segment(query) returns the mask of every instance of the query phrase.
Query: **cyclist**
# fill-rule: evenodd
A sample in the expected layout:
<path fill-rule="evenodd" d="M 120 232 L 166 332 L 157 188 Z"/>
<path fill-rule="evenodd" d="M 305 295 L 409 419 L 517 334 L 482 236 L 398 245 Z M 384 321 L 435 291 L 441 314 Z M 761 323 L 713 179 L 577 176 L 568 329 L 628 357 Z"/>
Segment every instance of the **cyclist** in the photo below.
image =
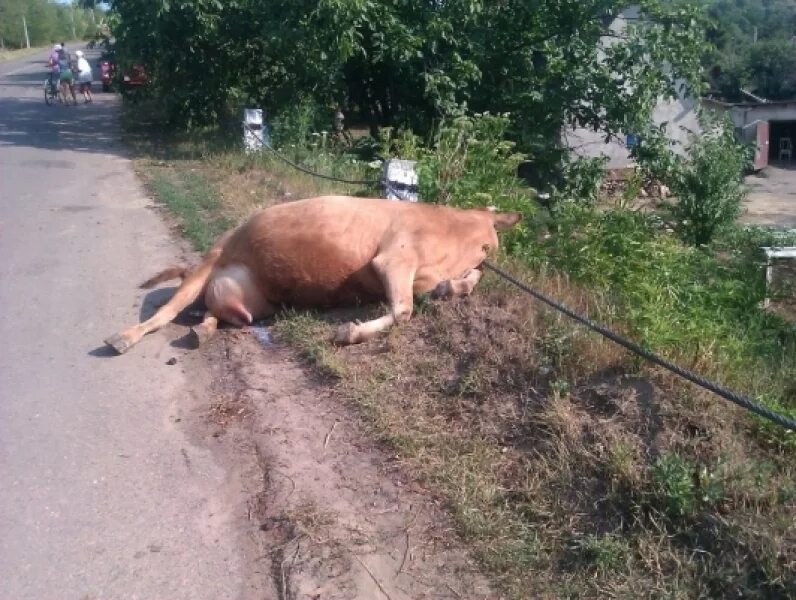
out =
<path fill-rule="evenodd" d="M 50 73 L 49 82 L 55 94 L 60 81 L 60 69 L 58 59 L 58 53 L 62 48 L 61 44 L 55 44 L 48 58 L 48 62 L 50 67 Z"/>
<path fill-rule="evenodd" d="M 74 76 L 72 68 L 72 63 L 70 55 L 62 48 L 58 51 L 58 57 L 59 77 L 61 89 L 65 104 L 68 104 L 67 92 L 70 92 L 74 104 L 77 104 L 74 86 Z"/>

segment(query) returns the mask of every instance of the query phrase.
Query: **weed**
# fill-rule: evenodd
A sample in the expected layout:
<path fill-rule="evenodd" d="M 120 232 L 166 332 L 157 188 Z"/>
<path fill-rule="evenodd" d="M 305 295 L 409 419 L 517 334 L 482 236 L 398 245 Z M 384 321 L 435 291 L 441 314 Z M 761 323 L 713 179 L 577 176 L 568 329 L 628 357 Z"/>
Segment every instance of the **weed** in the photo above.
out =
<path fill-rule="evenodd" d="M 610 478 L 611 484 L 614 490 L 625 490 L 637 487 L 640 482 L 640 476 L 641 470 L 637 462 L 636 450 L 630 443 L 623 441 L 618 441 L 610 445 L 608 450 L 607 471 Z"/>
<path fill-rule="evenodd" d="M 231 223 L 216 212 L 219 207 L 219 201 L 213 190 L 198 173 L 184 173 L 180 176 L 170 176 L 166 174 L 157 174 L 149 184 L 157 196 L 178 218 L 184 233 L 197 249 L 204 252 L 210 248 L 218 236 L 231 227 Z"/>
<path fill-rule="evenodd" d="M 658 496 L 666 513 L 673 519 L 692 515 L 696 509 L 697 505 L 696 485 L 694 480 L 695 474 L 695 466 L 686 459 L 676 454 L 669 454 L 662 457 L 657 461 L 653 470 L 653 475 L 657 488 Z"/>
<path fill-rule="evenodd" d="M 631 555 L 631 549 L 627 540 L 619 535 L 610 533 L 599 535 L 588 535 L 583 538 L 573 542 L 573 547 L 580 555 L 583 562 L 600 572 L 605 573 L 612 571 L 626 570 L 627 562 Z"/>
<path fill-rule="evenodd" d="M 288 310 L 279 314 L 275 326 L 275 331 L 287 341 L 298 349 L 304 357 L 317 367 L 323 375 L 334 378 L 342 377 L 346 373 L 346 369 L 336 350 L 330 343 L 331 335 L 331 330 L 328 324 L 318 319 L 313 313 Z"/>
<path fill-rule="evenodd" d="M 653 176 L 658 177 L 672 189 L 677 201 L 666 205 L 682 238 L 688 243 L 698 246 L 710 243 L 720 230 L 731 224 L 738 216 L 745 193 L 742 182 L 743 173 L 748 159 L 746 149 L 737 143 L 732 122 L 724 117 L 720 118 L 705 112 L 700 114 L 702 130 L 698 135 L 693 135 L 685 157 L 672 152 L 663 130 L 651 126 L 644 136 L 645 142 L 634 149 L 641 165 Z"/>

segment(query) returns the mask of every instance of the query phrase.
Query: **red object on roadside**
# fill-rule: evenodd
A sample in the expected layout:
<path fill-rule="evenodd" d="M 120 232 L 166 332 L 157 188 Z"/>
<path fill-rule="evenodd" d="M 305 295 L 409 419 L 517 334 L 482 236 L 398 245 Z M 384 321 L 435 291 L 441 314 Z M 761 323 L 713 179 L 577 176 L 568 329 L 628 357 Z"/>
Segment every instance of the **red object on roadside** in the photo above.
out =
<path fill-rule="evenodd" d="M 134 88 L 142 86 L 149 82 L 143 65 L 135 64 L 128 72 L 123 75 L 121 83 L 122 87 L 126 89 Z M 116 70 L 116 64 L 107 60 L 102 60 L 100 64 L 102 86 L 104 91 L 109 91 L 111 87 Z"/>

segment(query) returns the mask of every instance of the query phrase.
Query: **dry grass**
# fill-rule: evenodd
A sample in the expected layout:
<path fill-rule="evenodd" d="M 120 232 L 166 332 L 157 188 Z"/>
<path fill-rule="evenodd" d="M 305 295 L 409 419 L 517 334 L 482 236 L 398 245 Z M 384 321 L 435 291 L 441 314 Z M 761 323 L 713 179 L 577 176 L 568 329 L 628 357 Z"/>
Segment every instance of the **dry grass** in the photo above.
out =
<path fill-rule="evenodd" d="M 42 63 L 46 64 L 46 58 L 52 46 L 50 45 L 27 48 L 10 49 L 6 48 L 0 49 L 0 62 L 22 58 L 39 54 L 42 59 Z M 84 43 L 82 40 L 73 40 L 65 42 L 67 46 L 70 47 L 78 46 Z"/>
<path fill-rule="evenodd" d="M 0 49 L 0 62 L 4 62 L 38 54 L 43 54 L 42 62 L 46 63 L 46 54 L 50 46 L 45 47 L 26 48 L 14 49 Z"/>
<path fill-rule="evenodd" d="M 414 320 L 380 340 L 344 351 L 327 346 L 323 356 L 345 365 L 346 375 L 338 385 L 339 392 L 353 402 L 375 434 L 394 448 L 408 471 L 446 500 L 464 538 L 510 597 L 659 598 L 714 597 L 789 598 L 796 587 L 796 490 L 792 458 L 771 452 L 748 435 L 749 419 L 744 413 L 661 372 L 645 368 L 610 343 L 585 332 L 487 277 L 481 290 L 468 300 L 438 304 L 420 303 Z M 536 282 L 575 307 L 602 314 L 601 299 L 592 299 L 560 278 Z M 279 324 L 284 331 L 297 318 L 302 329 L 315 331 L 298 344 L 324 344 L 334 325 L 297 314 Z"/>
<path fill-rule="evenodd" d="M 329 344 L 337 321 L 351 319 L 351 313 L 285 313 L 276 323 L 277 332 L 314 364 L 361 415 L 373 434 L 388 444 L 410 474 L 445 501 L 463 537 L 509 598 L 792 598 L 796 589 L 796 483 L 793 457 L 761 444 L 759 436 L 750 435 L 751 421 L 745 413 L 658 370 L 646 367 L 612 344 L 537 305 L 489 275 L 471 298 L 443 304 L 418 299 L 414 320 L 381 339 L 342 350 Z M 310 178 L 266 157 L 247 157 L 239 152 L 213 149 L 194 139 L 165 146 L 140 145 L 139 166 L 148 178 L 171 177 L 176 188 L 194 168 L 217 203 L 214 216 L 236 222 L 263 205 L 325 193 L 352 193 L 362 191 Z M 608 301 L 571 285 L 565 278 L 527 273 L 515 264 L 508 267 L 569 305 L 607 323 L 614 321 Z M 293 515 L 293 520 L 317 529 L 315 520 Z"/>
<path fill-rule="evenodd" d="M 213 196 L 217 204 L 212 217 L 232 223 L 239 223 L 255 211 L 273 204 L 328 194 L 358 195 L 368 192 L 362 186 L 352 185 L 316 178 L 296 170 L 266 151 L 249 154 L 243 153 L 240 135 L 222 136 L 217 130 L 195 131 L 188 133 L 170 132 L 159 118 L 157 106 L 145 101 L 135 105 L 126 105 L 122 118 L 125 141 L 135 154 L 137 170 L 146 183 L 151 183 L 161 177 L 179 188 L 186 178 L 199 177 L 204 181 L 206 194 Z M 316 157 L 310 167 L 319 172 L 355 179 L 362 179 L 361 166 L 344 164 L 330 155 L 323 160 Z"/>

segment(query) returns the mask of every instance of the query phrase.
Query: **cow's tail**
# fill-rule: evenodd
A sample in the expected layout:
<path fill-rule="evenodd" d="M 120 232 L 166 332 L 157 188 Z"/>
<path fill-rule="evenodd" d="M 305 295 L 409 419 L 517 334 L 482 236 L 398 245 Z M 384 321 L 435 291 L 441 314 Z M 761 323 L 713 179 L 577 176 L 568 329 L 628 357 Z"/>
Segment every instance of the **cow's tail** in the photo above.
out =
<path fill-rule="evenodd" d="M 190 270 L 186 267 L 180 266 L 171 266 L 158 273 L 138 286 L 143 289 L 149 289 L 161 283 L 179 278 L 180 280 L 184 280 Z"/>

